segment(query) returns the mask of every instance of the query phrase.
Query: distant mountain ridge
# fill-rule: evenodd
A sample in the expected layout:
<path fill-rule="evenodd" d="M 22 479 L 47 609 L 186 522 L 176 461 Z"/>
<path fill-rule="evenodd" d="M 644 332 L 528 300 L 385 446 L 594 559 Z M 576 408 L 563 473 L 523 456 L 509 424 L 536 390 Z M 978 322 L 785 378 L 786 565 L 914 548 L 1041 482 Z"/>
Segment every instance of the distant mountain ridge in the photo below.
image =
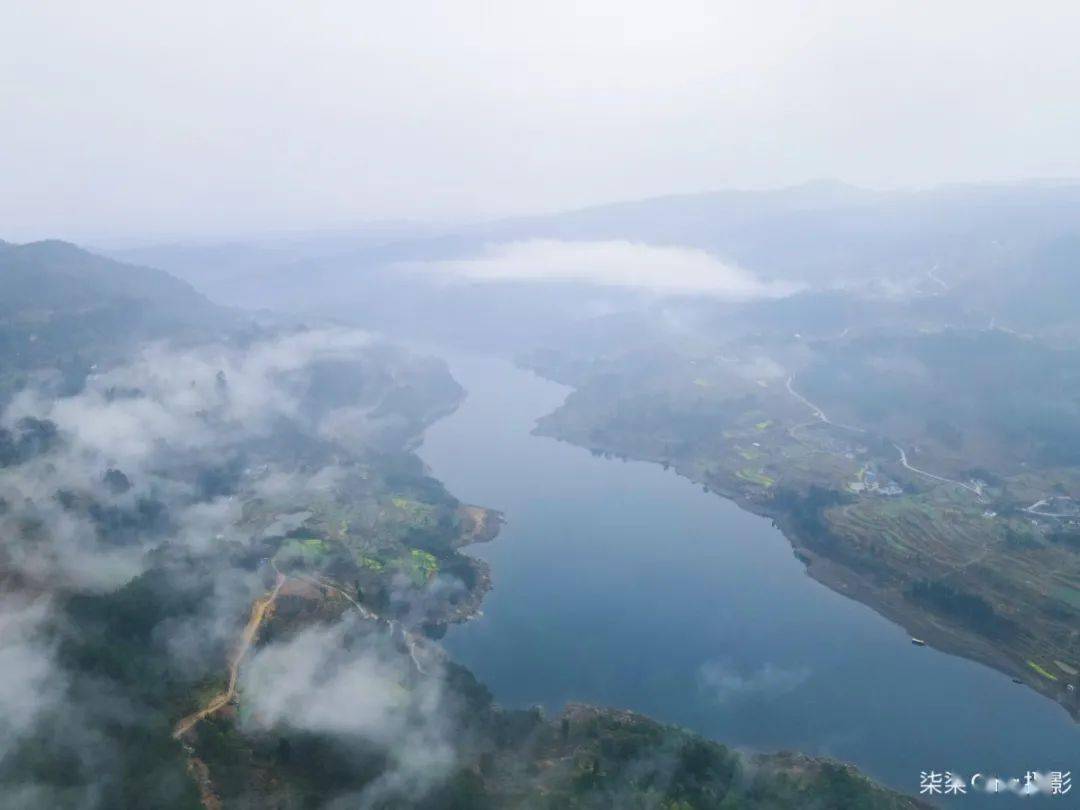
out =
<path fill-rule="evenodd" d="M 129 351 L 138 341 L 168 338 L 199 339 L 237 326 L 240 322 L 232 311 L 213 304 L 186 282 L 160 270 L 126 264 L 94 254 L 65 241 L 49 240 L 24 244 L 0 242 L 0 353 L 5 361 L 0 376 L 0 403 L 24 382 L 26 373 L 43 368 L 59 370 L 66 388 L 76 387 L 94 365 L 105 364 Z"/>
<path fill-rule="evenodd" d="M 428 234 L 376 240 L 337 252 L 319 250 L 313 241 L 303 258 L 299 248 L 280 261 L 265 253 L 233 278 L 210 279 L 205 289 L 217 300 L 230 302 L 256 278 L 270 285 L 266 297 L 313 299 L 307 280 L 314 274 L 332 285 L 348 284 L 399 264 L 480 256 L 488 245 L 532 239 L 581 240 L 620 240 L 704 250 L 764 278 L 796 280 L 820 287 L 859 283 L 874 279 L 911 279 L 931 272 L 948 286 L 974 280 L 994 282 L 1011 291 L 1017 283 L 1017 268 L 1035 266 L 1048 243 L 1080 234 L 1080 182 L 1037 182 L 978 185 L 952 185 L 920 190 L 870 190 L 827 179 L 781 189 L 715 191 L 664 196 L 592 206 L 568 211 L 496 220 Z M 204 272 L 208 253 L 175 244 L 112 253 L 152 263 L 189 279 Z M 228 246 L 232 262 L 241 247 L 235 242 Z"/>
<path fill-rule="evenodd" d="M 127 264 L 91 253 L 71 243 L 57 239 L 21 244 L 0 242 L 0 314 L 7 316 L 31 308 L 84 308 L 124 300 L 137 301 L 173 314 L 177 321 L 192 322 L 206 318 L 220 318 L 224 311 L 213 305 L 189 284 L 161 270 Z"/>

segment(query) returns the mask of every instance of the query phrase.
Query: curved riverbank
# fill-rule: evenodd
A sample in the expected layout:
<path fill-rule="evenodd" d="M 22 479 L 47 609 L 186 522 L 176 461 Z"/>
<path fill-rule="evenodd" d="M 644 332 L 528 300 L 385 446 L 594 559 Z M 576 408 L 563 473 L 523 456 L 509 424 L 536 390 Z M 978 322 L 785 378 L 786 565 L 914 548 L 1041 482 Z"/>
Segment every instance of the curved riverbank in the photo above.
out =
<path fill-rule="evenodd" d="M 897 590 L 887 587 L 870 570 L 864 574 L 836 559 L 800 531 L 796 521 L 788 512 L 769 501 L 748 497 L 742 491 L 726 489 L 714 479 L 704 479 L 682 465 L 669 463 L 665 459 L 634 456 L 634 461 L 658 465 L 753 514 L 770 521 L 783 535 L 811 578 L 837 593 L 861 603 L 902 628 L 910 635 L 947 654 L 961 657 L 995 669 L 1059 705 L 1075 720 L 1080 720 L 1080 701 L 1076 693 L 1067 691 L 1059 684 L 1041 677 L 1021 660 L 1009 656 L 989 640 L 956 624 L 944 621 L 907 599 Z M 575 446 L 581 446 L 553 431 L 537 428 L 535 434 Z"/>
<path fill-rule="evenodd" d="M 475 549 L 491 566 L 494 586 L 481 617 L 449 631 L 446 642 L 452 655 L 476 673 L 506 706 L 545 705 L 554 712 L 570 701 L 627 707 L 754 751 L 790 749 L 835 756 L 904 791 L 917 792 L 919 771 L 929 769 L 1008 774 L 1028 768 L 1058 769 L 1080 740 L 1074 725 L 1058 707 L 982 666 L 910 644 L 908 634 L 866 607 L 813 581 L 774 525 L 652 464 L 604 460 L 576 447 L 531 434 L 536 420 L 561 404 L 568 390 L 500 361 L 458 357 L 451 369 L 470 393 L 460 411 L 431 428 L 419 452 L 448 488 L 464 499 L 500 509 L 507 521 L 497 543 Z M 987 734 L 989 706 L 1002 733 Z M 810 573 L 823 579 L 828 571 L 813 564 Z"/>

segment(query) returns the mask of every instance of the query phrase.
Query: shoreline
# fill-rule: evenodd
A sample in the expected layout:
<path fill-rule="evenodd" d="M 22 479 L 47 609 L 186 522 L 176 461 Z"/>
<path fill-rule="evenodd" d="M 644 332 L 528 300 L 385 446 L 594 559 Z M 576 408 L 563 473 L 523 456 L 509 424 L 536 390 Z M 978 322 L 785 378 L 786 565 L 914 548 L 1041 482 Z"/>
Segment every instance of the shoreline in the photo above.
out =
<path fill-rule="evenodd" d="M 769 519 L 786 540 L 808 576 L 830 590 L 869 608 L 913 637 L 918 637 L 935 650 L 986 666 L 1026 686 L 1059 706 L 1076 722 L 1080 722 L 1080 702 L 1069 707 L 1060 694 L 1035 676 L 1028 668 L 972 632 L 948 622 L 911 604 L 893 590 L 884 590 L 850 567 L 824 554 L 795 530 L 787 513 L 764 502 L 717 485 L 716 481 L 704 480 L 689 473 L 682 465 L 663 459 L 632 455 L 608 449 L 606 451 L 634 461 L 668 467 L 677 475 L 715 495 L 734 503 L 739 509 L 762 518 Z M 538 424 L 533 433 L 586 450 L 594 449 L 561 435 L 549 427 Z"/>

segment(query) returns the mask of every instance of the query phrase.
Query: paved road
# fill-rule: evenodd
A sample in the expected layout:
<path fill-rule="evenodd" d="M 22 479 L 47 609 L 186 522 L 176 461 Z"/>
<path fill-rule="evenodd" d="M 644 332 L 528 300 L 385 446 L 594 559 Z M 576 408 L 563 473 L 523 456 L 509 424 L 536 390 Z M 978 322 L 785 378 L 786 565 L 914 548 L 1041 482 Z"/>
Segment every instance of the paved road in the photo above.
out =
<path fill-rule="evenodd" d="M 1048 503 L 1048 500 L 1044 498 L 1023 509 L 1026 512 L 1037 516 L 1057 518 L 1080 518 L 1080 513 L 1055 513 L 1043 511 L 1038 508 Z"/>
<path fill-rule="evenodd" d="M 867 430 L 860 428 L 836 423 L 829 419 L 821 408 L 794 389 L 793 385 L 794 375 L 787 377 L 786 386 L 790 394 L 811 409 L 817 419 L 825 424 L 858 433 L 865 434 Z M 934 474 L 911 465 L 907 458 L 906 451 L 895 443 L 893 445 L 900 455 L 900 463 L 907 469 L 915 473 L 943 483 L 949 483 L 964 488 L 981 498 L 982 494 L 979 489 L 966 483 Z"/>
<path fill-rule="evenodd" d="M 905 450 L 895 443 L 893 445 L 900 455 L 900 462 L 908 470 L 940 482 L 949 483 L 963 488 L 973 493 L 981 498 L 982 494 L 978 488 L 965 483 L 934 474 L 913 466 L 908 462 Z"/>
<path fill-rule="evenodd" d="M 829 419 L 823 410 L 793 388 L 794 375 L 790 375 L 787 379 L 786 386 L 790 394 L 811 409 L 815 417 L 820 421 L 831 426 L 857 433 L 863 434 L 867 431 L 857 427 L 836 423 Z"/>

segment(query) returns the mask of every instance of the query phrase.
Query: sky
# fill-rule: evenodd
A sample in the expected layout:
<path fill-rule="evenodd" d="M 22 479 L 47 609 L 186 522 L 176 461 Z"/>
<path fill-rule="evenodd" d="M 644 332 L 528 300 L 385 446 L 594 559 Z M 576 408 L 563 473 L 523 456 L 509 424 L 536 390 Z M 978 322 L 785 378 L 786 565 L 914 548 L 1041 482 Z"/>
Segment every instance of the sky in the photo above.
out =
<path fill-rule="evenodd" d="M 368 0 L 131 2 L 127 1 L 9 3 L 3 14 L 0 54 L 0 238 L 19 240 L 47 237 L 228 234 L 347 227 L 374 220 L 462 221 L 570 208 L 609 201 L 722 188 L 766 188 L 828 177 L 877 188 L 1023 179 L 1080 177 L 1080 48 L 1076 48 L 1080 3 L 838 0 L 812 3 L 790 1 L 478 0 L 372 2 Z"/>

